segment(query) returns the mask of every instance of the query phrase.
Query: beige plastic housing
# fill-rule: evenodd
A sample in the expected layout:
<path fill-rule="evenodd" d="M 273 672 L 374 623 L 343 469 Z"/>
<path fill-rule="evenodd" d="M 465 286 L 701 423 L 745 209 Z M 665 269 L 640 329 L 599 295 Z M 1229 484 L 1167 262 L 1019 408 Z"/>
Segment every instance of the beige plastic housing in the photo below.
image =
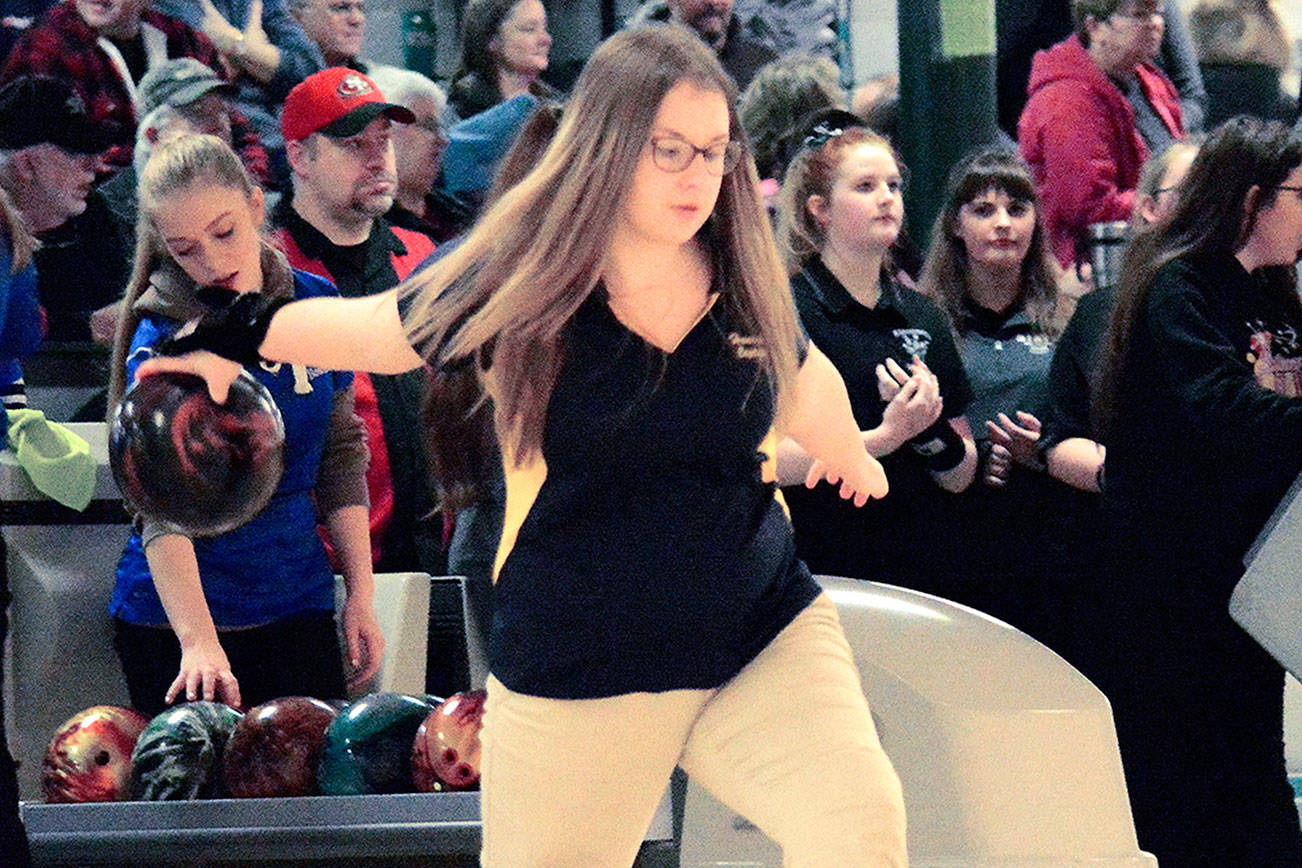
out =
<path fill-rule="evenodd" d="M 906 803 L 911 866 L 1151 868 L 1157 860 L 1137 847 L 1110 707 L 1102 693 L 1058 655 L 1013 627 L 974 610 L 938 598 L 884 584 L 820 576 L 819 580 L 835 603 L 858 666 L 881 740 L 901 779 Z M 782 866 L 779 850 L 763 833 L 689 782 L 685 810 L 681 863 L 684 868 L 762 868 Z"/>

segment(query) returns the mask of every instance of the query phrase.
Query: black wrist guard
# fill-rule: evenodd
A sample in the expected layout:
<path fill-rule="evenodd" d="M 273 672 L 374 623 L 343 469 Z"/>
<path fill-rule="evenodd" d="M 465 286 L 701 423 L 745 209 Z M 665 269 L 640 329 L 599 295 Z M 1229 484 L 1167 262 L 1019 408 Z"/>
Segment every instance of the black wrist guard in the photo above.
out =
<path fill-rule="evenodd" d="M 910 448 L 918 455 L 926 469 L 933 472 L 944 472 L 952 469 L 960 464 L 965 456 L 965 442 L 944 418 L 938 420 L 921 433 L 907 442 Z"/>
<path fill-rule="evenodd" d="M 197 350 L 206 350 L 250 368 L 262 360 L 258 350 L 264 340 L 274 314 L 292 299 L 274 298 L 258 292 L 240 294 L 224 290 L 205 288 L 199 291 L 199 298 L 211 310 L 181 328 L 176 335 L 160 344 L 157 350 L 164 355 L 178 355 Z"/>

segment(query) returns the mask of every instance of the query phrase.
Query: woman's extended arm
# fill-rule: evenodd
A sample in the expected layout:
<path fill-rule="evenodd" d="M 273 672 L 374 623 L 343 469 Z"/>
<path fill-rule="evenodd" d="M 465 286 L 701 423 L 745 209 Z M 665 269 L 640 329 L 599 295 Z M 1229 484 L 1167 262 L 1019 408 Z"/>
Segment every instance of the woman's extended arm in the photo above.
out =
<path fill-rule="evenodd" d="M 815 459 L 806 477 L 806 484 L 812 487 L 820 478 L 839 485 L 842 498 L 852 499 L 860 506 L 870 497 L 879 498 L 887 493 L 887 481 L 882 466 L 865 450 L 862 436 L 854 420 L 844 382 L 830 361 L 812 343 L 797 378 L 795 393 L 777 424 L 779 431 L 789 437 L 806 453 Z"/>
<path fill-rule="evenodd" d="M 361 298 L 312 298 L 291 302 L 276 309 L 254 349 L 266 360 L 306 365 L 329 370 L 360 371 L 384 374 L 402 373 L 419 367 L 424 361 L 410 345 L 400 317 L 397 289 Z M 230 384 L 239 375 L 240 365 L 203 349 L 177 356 L 159 356 L 142 363 L 136 377 L 171 371 L 193 373 L 204 378 L 215 401 L 224 403 Z M 257 340 L 256 326 L 246 335 L 222 335 L 217 330 L 245 328 L 243 322 L 210 327 L 221 346 L 241 344 L 242 339 Z M 211 345 L 204 339 L 199 339 L 199 346 Z M 182 336 L 179 341 L 194 339 Z"/>
<path fill-rule="evenodd" d="M 179 534 L 163 534 L 147 544 L 145 554 L 155 587 L 182 650 L 180 671 L 165 695 L 164 702 L 170 705 L 183 691 L 188 702 L 199 699 L 223 701 L 233 706 L 240 706 L 239 686 L 219 641 L 216 629 L 203 594 L 195 552 L 191 540 Z"/>

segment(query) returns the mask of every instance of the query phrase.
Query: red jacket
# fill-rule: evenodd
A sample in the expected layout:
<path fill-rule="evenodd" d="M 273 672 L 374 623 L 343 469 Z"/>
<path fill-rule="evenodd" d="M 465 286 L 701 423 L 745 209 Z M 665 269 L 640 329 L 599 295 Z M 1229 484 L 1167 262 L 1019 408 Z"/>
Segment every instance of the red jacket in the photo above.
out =
<path fill-rule="evenodd" d="M 1149 153 L 1138 131 L 1133 110 L 1125 95 L 1092 61 L 1075 35 L 1034 56 L 1028 90 L 1029 98 L 1017 125 L 1021 154 L 1030 165 L 1038 188 L 1045 228 L 1058 260 L 1065 266 L 1074 261 L 1076 243 L 1091 223 L 1129 219 L 1140 171 Z M 1176 139 L 1185 138 L 1177 90 L 1162 72 L 1150 64 L 1140 64 L 1135 71 L 1141 87 L 1155 111 Z"/>
<path fill-rule="evenodd" d="M 78 14 L 73 0 L 54 6 L 14 47 L 5 64 L 0 83 L 24 75 L 46 75 L 69 82 L 81 98 L 92 121 L 107 132 L 113 145 L 104 156 L 108 165 L 121 168 L 131 164 L 138 119 L 133 95 L 136 82 L 127 83 L 128 74 L 117 66 L 97 34 Z M 225 67 L 209 38 L 179 21 L 147 8 L 140 19 L 150 68 L 172 57 L 192 57 L 222 74 Z M 270 177 L 267 153 L 247 119 L 240 112 L 231 110 L 233 146 L 257 181 L 265 183 Z"/>
<path fill-rule="evenodd" d="M 354 379 L 355 397 L 355 411 L 365 425 L 370 456 L 366 477 L 370 501 L 369 522 L 373 564 L 378 564 L 384 554 L 384 543 L 395 512 L 395 490 L 389 449 L 374 383 L 366 372 L 357 372 Z M 405 250 L 390 252 L 390 260 L 399 280 L 403 280 L 434 251 L 434 244 L 426 235 L 389 225 L 391 232 Z M 275 231 L 274 236 L 294 268 L 336 282 L 320 260 L 312 259 L 301 249 L 288 229 L 282 227 Z M 331 557 L 335 559 L 334 549 L 328 536 L 322 535 Z M 412 419 L 416 418 L 417 407 L 411 409 Z"/>

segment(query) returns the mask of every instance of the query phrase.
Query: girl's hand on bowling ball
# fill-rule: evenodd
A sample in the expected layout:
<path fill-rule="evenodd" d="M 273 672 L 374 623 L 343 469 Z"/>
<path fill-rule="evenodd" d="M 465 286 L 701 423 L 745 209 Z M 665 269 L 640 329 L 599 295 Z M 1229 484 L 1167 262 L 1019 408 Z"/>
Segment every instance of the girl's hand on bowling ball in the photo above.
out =
<path fill-rule="evenodd" d="M 180 672 L 165 694 L 165 703 L 170 705 L 184 694 L 184 701 L 206 700 L 222 702 L 235 708 L 241 708 L 241 699 L 237 680 L 231 671 L 227 657 L 217 642 L 198 644 L 192 647 L 183 647 Z"/>
<path fill-rule="evenodd" d="M 143 362 L 137 370 L 136 379 L 151 375 L 168 372 L 188 373 L 201 377 L 207 384 L 210 395 L 215 403 L 221 404 L 225 402 L 231 385 L 239 376 L 243 370 L 240 364 L 205 350 L 198 350 L 178 356 L 156 356 Z"/>
<path fill-rule="evenodd" d="M 385 649 L 385 639 L 377 621 L 372 602 L 351 596 L 344 604 L 342 620 L 349 658 L 348 662 L 351 672 L 348 683 L 350 689 L 366 683 L 378 672 Z"/>

